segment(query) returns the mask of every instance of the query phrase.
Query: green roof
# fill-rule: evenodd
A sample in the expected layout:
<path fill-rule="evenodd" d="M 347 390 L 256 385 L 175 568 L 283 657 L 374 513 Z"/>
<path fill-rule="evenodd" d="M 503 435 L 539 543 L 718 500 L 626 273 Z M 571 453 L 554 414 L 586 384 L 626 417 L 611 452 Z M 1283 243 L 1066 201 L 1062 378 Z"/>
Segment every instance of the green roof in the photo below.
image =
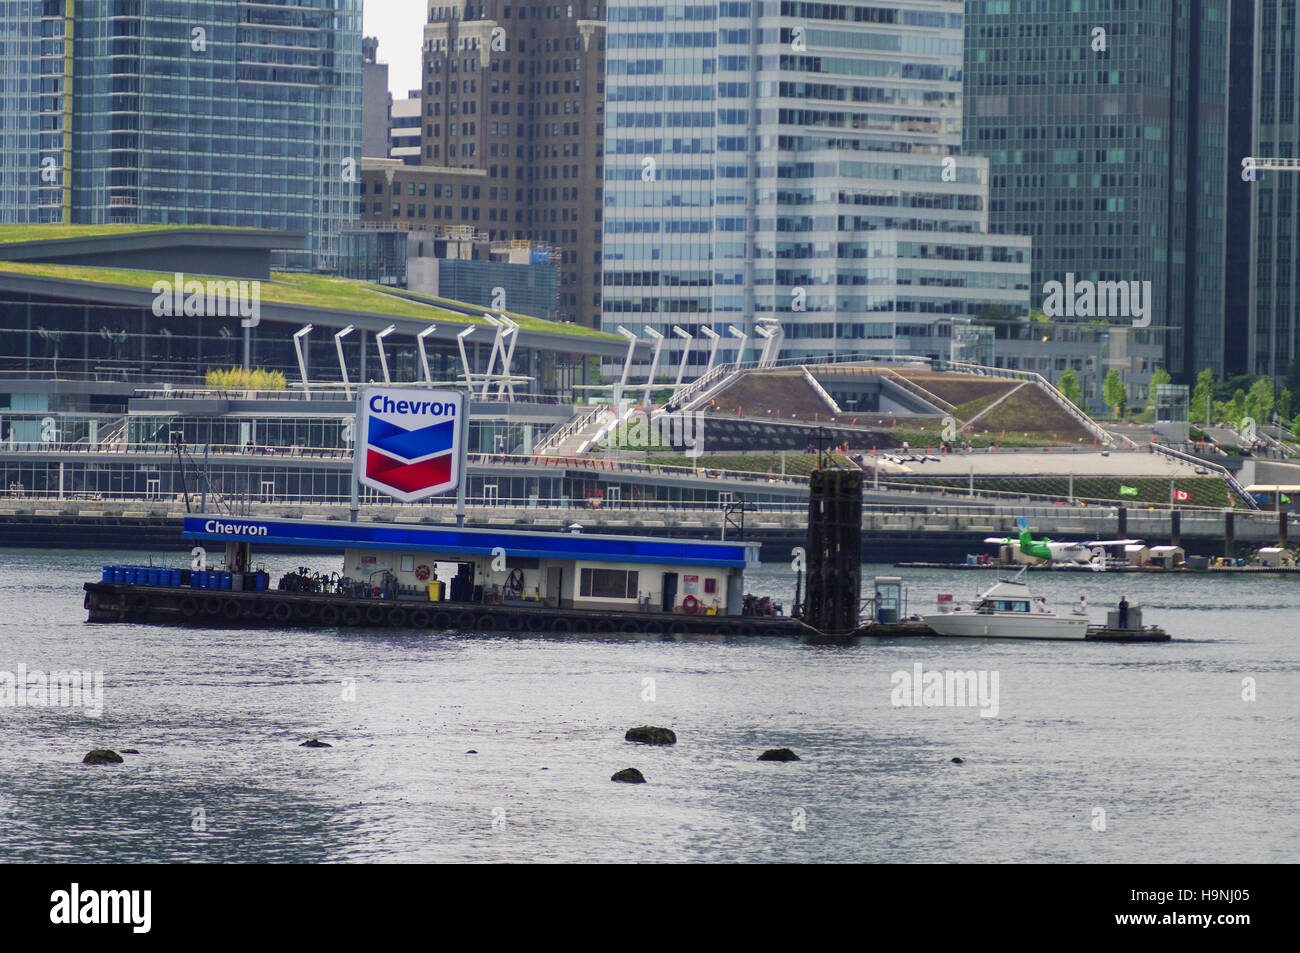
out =
<path fill-rule="evenodd" d="M 35 225 L 25 224 L 21 225 L 0 225 L 0 244 L 38 241 L 100 237 L 161 231 L 191 230 L 200 231 L 249 231 L 249 229 L 212 226 L 140 225 L 71 225 L 51 224 Z"/>
<path fill-rule="evenodd" d="M 488 325 L 480 315 L 459 313 L 437 305 L 440 300 L 419 295 L 412 296 L 431 302 L 426 304 L 396 296 L 380 285 L 307 273 L 273 273 L 271 279 L 261 284 L 261 301 L 345 312 L 358 312 L 460 324 Z M 75 281 L 151 289 L 157 281 L 172 281 L 173 273 L 68 265 L 0 261 L 0 272 Z M 620 337 L 578 325 L 557 323 L 523 315 L 509 314 L 524 331 L 622 341 Z M 213 276 L 187 275 L 198 280 L 230 280 Z"/>

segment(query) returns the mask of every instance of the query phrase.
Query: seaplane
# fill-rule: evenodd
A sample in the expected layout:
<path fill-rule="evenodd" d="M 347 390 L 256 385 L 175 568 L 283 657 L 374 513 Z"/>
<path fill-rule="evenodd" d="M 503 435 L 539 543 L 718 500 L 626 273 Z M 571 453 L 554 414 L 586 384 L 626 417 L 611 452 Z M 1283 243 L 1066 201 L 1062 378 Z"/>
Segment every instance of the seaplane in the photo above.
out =
<path fill-rule="evenodd" d="M 1035 541 L 1027 528 L 1023 524 L 1019 538 L 989 537 L 983 541 L 987 544 L 1012 547 L 1012 551 L 1060 565 L 1079 565 L 1090 566 L 1097 571 L 1105 571 L 1108 559 L 1107 550 L 1113 547 L 1124 547 L 1130 545 L 1141 545 L 1143 541 L 1136 539 L 1122 539 L 1092 540 L 1083 542 L 1071 541 L 1057 541 L 1045 538 Z"/>

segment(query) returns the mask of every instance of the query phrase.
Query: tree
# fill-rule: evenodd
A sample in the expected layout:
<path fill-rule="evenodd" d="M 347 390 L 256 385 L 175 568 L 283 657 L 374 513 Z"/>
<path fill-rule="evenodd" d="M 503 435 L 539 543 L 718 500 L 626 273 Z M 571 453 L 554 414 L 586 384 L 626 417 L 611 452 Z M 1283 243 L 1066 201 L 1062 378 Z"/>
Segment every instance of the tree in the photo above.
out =
<path fill-rule="evenodd" d="M 1267 424 L 1271 419 L 1274 406 L 1273 385 L 1271 380 L 1266 377 L 1261 377 L 1254 382 L 1250 389 L 1248 402 L 1252 405 L 1255 412 L 1251 415 L 1260 426 Z"/>
<path fill-rule="evenodd" d="M 1230 412 L 1229 417 L 1229 422 L 1234 426 L 1238 426 L 1245 415 L 1246 394 L 1244 390 L 1238 388 L 1233 394 L 1229 407 Z"/>
<path fill-rule="evenodd" d="M 1075 406 L 1082 408 L 1082 391 L 1074 368 L 1068 368 L 1058 377 L 1057 388 L 1060 393 Z"/>
<path fill-rule="evenodd" d="M 1292 419 L 1292 400 L 1293 398 L 1291 390 L 1287 388 L 1283 388 L 1279 395 L 1277 403 L 1277 413 L 1283 425 Z"/>
<path fill-rule="evenodd" d="M 1115 408 L 1116 417 L 1122 417 L 1124 405 L 1128 399 L 1126 389 L 1120 378 L 1118 371 L 1112 368 L 1107 374 L 1103 383 L 1103 396 L 1108 406 Z"/>
<path fill-rule="evenodd" d="M 1189 417 L 1194 420 L 1198 419 L 1202 413 L 1208 413 L 1213 393 L 1214 382 L 1213 371 L 1209 368 L 1205 368 L 1198 375 L 1196 383 L 1190 399 Z"/>

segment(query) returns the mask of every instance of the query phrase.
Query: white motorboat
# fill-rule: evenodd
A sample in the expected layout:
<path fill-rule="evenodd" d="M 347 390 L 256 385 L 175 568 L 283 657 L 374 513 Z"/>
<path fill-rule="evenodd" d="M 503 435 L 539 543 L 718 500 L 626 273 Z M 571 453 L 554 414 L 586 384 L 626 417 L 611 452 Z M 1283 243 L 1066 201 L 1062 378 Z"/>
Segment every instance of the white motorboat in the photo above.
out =
<path fill-rule="evenodd" d="M 1018 575 L 1014 580 L 1001 580 L 978 597 L 967 607 L 921 615 L 922 619 L 932 631 L 941 636 L 1069 640 L 1085 640 L 1089 624 L 1086 615 L 1059 615 L 1048 610 L 1045 601 L 1035 599 L 1026 583 L 1021 582 Z"/>

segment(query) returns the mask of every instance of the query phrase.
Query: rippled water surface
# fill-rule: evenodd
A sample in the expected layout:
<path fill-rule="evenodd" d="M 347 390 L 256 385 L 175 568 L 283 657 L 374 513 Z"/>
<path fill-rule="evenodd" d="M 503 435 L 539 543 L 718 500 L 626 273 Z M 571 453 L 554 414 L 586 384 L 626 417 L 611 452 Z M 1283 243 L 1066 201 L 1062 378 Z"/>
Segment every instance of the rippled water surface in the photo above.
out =
<path fill-rule="evenodd" d="M 105 563 L 139 562 L 149 554 L 0 551 L 0 673 L 18 668 L 103 671 L 105 711 L 97 720 L 79 709 L 0 707 L 0 860 L 92 862 L 601 861 L 1300 861 L 1300 579 L 1037 574 L 1030 582 L 1057 606 L 1087 597 L 1095 620 L 1123 594 L 1176 636 L 1172 644 L 1134 645 L 914 640 L 826 647 L 785 640 L 550 639 L 360 630 L 240 631 L 85 625 L 81 586 Z M 975 670 L 998 674 L 998 716 L 982 717 L 976 707 L 894 707 L 890 677 L 917 664 L 928 670 Z M 912 611 L 929 608 L 940 591 L 964 599 L 994 579 L 988 573 L 903 570 Z M 674 748 L 652 748 L 624 743 L 624 730 L 640 723 L 672 727 L 680 739 Z M 773 565 L 750 573 L 750 590 L 791 596 L 789 567 Z M 94 747 L 139 748 L 120 766 L 82 766 L 82 755 Z M 759 763 L 759 752 L 784 745 L 799 753 L 798 763 Z M 285 556 L 270 561 L 276 572 L 305 561 L 332 570 L 337 559 Z M 611 784 L 610 774 L 629 765 L 644 771 L 646 785 Z M 328 750 L 298 747 L 313 736 L 333 744 Z"/>

